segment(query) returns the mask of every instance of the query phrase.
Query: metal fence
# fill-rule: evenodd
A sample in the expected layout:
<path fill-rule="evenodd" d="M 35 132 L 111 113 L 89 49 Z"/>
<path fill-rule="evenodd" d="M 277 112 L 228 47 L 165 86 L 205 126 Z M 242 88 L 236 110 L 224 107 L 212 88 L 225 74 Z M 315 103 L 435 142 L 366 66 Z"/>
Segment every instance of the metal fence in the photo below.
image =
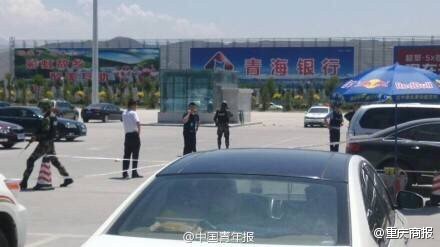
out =
<path fill-rule="evenodd" d="M 321 38 L 281 38 L 237 39 L 208 39 L 202 40 L 198 39 L 190 40 L 156 40 L 121 38 L 117 38 L 109 40 L 101 41 L 99 45 L 102 48 L 160 48 L 160 63 L 161 69 L 190 69 L 190 48 L 197 48 L 236 47 L 344 47 L 354 47 L 355 60 L 354 67 L 354 73 L 357 74 L 365 70 L 386 65 L 392 64 L 394 59 L 393 48 L 396 46 L 411 46 L 434 45 L 440 45 L 440 36 L 427 36 L 393 37 L 390 36 L 386 37 L 343 37 Z M 11 36 L 9 50 L 9 58 L 10 72 L 13 73 L 14 57 L 13 52 L 15 48 L 34 48 L 38 47 L 57 48 L 91 48 L 92 44 L 91 40 L 17 40 Z"/>

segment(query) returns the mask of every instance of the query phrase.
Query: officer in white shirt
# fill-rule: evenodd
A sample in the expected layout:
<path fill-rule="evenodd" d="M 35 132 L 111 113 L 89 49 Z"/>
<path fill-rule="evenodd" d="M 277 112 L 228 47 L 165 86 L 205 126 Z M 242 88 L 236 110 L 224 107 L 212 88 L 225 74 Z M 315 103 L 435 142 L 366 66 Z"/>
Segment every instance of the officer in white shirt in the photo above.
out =
<path fill-rule="evenodd" d="M 128 170 L 130 165 L 130 161 L 132 161 L 132 178 L 141 178 L 137 171 L 137 167 L 140 148 L 141 144 L 140 139 L 140 122 L 137 112 L 136 114 L 137 103 L 133 100 L 129 100 L 127 107 L 128 109 L 124 112 L 122 116 L 124 129 L 125 133 L 124 152 L 123 169 L 123 179 L 128 179 Z"/>

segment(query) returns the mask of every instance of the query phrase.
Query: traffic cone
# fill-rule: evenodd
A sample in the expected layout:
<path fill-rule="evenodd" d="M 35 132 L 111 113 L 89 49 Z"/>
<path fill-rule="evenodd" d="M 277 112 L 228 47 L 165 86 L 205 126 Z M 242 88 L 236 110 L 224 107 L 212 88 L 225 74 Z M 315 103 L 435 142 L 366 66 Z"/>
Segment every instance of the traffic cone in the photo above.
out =
<path fill-rule="evenodd" d="M 54 188 L 52 185 L 52 181 L 51 166 L 49 162 L 45 159 L 43 159 L 43 161 L 41 165 L 39 174 L 36 186 L 32 189 L 37 190 L 53 190 Z"/>
<path fill-rule="evenodd" d="M 431 205 L 433 205 L 434 206 L 439 204 L 440 200 L 440 174 L 438 171 L 434 176 L 433 180 L 431 196 L 430 201 Z"/>

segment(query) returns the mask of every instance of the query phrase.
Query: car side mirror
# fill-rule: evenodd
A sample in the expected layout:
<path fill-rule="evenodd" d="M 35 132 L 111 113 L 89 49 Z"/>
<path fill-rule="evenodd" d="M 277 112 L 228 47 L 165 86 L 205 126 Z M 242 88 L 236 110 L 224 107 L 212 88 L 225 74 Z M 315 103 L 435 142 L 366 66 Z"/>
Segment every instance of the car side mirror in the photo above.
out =
<path fill-rule="evenodd" d="M 400 191 L 397 195 L 397 200 L 396 198 L 397 206 L 400 209 L 414 209 L 423 208 L 424 206 L 424 200 L 422 196 L 416 193 L 408 191 Z"/>

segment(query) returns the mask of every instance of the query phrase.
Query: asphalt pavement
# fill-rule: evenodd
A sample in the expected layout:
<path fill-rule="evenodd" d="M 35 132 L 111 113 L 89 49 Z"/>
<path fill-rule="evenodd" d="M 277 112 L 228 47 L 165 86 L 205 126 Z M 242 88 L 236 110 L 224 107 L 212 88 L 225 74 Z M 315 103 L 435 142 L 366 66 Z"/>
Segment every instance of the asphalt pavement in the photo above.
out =
<path fill-rule="evenodd" d="M 146 177 L 141 179 L 120 180 L 121 162 L 110 159 L 84 159 L 69 156 L 112 158 L 121 158 L 123 149 L 123 132 L 121 122 L 117 121 L 107 123 L 93 122 L 87 123 L 88 135 L 73 142 L 57 142 L 56 148 L 62 162 L 76 182 L 68 188 L 57 188 L 62 181 L 57 170 L 52 167 L 53 182 L 57 187 L 54 191 L 38 192 L 21 192 L 18 200 L 28 208 L 29 217 L 27 247 L 72 247 L 80 246 L 128 196 L 136 188 L 150 175 L 164 164 L 177 158 L 181 155 L 183 147 L 182 128 L 174 126 L 143 126 L 141 134 L 142 143 L 140 157 L 140 173 Z M 252 122 L 261 122 L 261 124 L 235 128 L 231 128 L 231 148 L 295 148 L 302 147 L 319 150 L 328 150 L 328 130 L 324 128 L 303 128 L 303 113 L 267 113 L 253 112 Z M 410 246 L 440 246 L 440 213 L 438 207 L 420 210 L 406 211 L 410 225 L 414 227 L 434 227 L 434 240 L 410 240 Z M 32 144 L 28 150 L 22 151 L 26 143 L 21 143 L 11 150 L 0 149 L 0 173 L 11 178 L 20 178 L 27 158 L 36 144 Z M 216 129 L 204 127 L 199 129 L 197 144 L 198 150 L 216 150 Z M 157 111 L 139 110 L 142 124 L 154 123 L 157 119 Z M 30 186 L 35 183 L 41 161 L 37 161 L 35 167 Z M 341 140 L 344 141 L 346 129 L 343 127 Z M 342 145 L 340 151 L 344 150 L 346 145 Z"/>

